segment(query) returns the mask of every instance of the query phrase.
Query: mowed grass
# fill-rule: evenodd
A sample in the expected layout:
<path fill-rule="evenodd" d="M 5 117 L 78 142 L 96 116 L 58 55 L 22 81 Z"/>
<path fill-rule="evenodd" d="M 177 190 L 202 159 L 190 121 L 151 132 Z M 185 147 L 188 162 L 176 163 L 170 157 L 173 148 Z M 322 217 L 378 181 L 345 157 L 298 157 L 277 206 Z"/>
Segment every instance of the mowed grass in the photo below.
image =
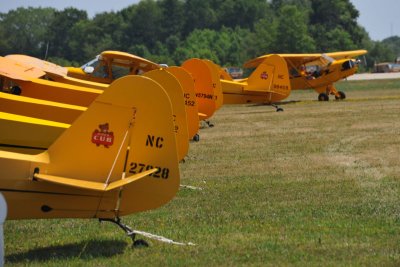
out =
<path fill-rule="evenodd" d="M 278 266 L 296 265 L 305 266 L 400 266 L 400 80 L 383 81 L 356 81 L 338 83 L 338 89 L 346 91 L 346 101 L 318 102 L 314 91 L 295 91 L 282 106 L 286 111 L 277 113 L 272 107 L 263 105 L 223 106 L 212 119 L 216 127 L 200 129 L 200 142 L 190 144 L 190 151 L 185 163 L 181 163 L 181 184 L 199 187 L 204 190 L 181 189 L 172 201 L 159 209 L 125 217 L 123 221 L 135 229 L 146 231 L 184 242 L 194 242 L 196 246 L 177 246 L 146 239 L 151 245 L 147 248 L 132 248 L 130 239 L 117 227 L 109 223 L 100 223 L 95 220 L 39 220 L 7 221 L 4 226 L 5 236 L 6 265 L 59 266 Z"/>

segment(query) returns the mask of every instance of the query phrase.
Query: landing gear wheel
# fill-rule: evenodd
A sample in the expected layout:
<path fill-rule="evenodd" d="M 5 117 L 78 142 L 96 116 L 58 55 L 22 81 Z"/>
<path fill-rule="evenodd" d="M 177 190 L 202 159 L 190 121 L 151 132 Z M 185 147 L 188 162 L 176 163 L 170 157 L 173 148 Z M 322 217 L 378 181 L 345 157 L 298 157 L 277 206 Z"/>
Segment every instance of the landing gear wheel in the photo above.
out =
<path fill-rule="evenodd" d="M 329 101 L 329 96 L 328 95 L 324 93 L 320 93 L 318 97 L 318 101 Z"/>
<path fill-rule="evenodd" d="M 199 142 L 200 138 L 199 134 L 195 134 L 193 138 L 193 141 L 198 142 Z"/>
<path fill-rule="evenodd" d="M 18 86 L 13 86 L 10 91 L 11 94 L 17 95 L 21 95 L 22 91 L 20 87 Z"/>
<path fill-rule="evenodd" d="M 278 107 L 276 110 L 276 112 L 283 112 L 284 111 L 283 108 Z"/>
<path fill-rule="evenodd" d="M 132 246 L 135 248 L 145 247 L 149 247 L 149 245 L 146 241 L 142 239 L 139 239 L 134 241 Z"/>
<path fill-rule="evenodd" d="M 335 99 L 338 100 L 342 100 L 346 98 L 346 96 L 344 92 L 340 91 L 338 91 L 339 96 L 335 96 Z"/>

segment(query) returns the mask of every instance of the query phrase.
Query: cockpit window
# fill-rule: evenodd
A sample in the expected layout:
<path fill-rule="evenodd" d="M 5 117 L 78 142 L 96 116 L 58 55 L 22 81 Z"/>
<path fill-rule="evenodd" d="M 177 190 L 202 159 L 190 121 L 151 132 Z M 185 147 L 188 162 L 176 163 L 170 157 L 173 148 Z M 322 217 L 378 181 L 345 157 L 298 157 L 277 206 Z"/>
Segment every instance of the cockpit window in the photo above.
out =
<path fill-rule="evenodd" d="M 129 67 L 125 67 L 113 64 L 112 67 L 112 73 L 113 79 L 116 79 L 130 74 L 130 69 Z"/>
<path fill-rule="evenodd" d="M 83 69 L 88 66 L 90 66 L 94 68 L 95 69 L 97 68 L 100 63 L 99 56 L 96 56 L 96 58 L 81 66 L 81 69 Z"/>
<path fill-rule="evenodd" d="M 96 58 L 81 66 L 81 70 L 85 70 L 86 67 L 93 67 L 94 70 L 93 71 L 90 75 L 94 77 L 101 78 L 107 78 L 109 77 L 109 73 L 108 68 L 104 61 L 102 61 L 100 56 L 97 56 Z"/>
<path fill-rule="evenodd" d="M 108 67 L 105 65 L 101 65 L 99 66 L 93 71 L 92 75 L 93 77 L 104 78 L 108 78 L 109 76 Z"/>

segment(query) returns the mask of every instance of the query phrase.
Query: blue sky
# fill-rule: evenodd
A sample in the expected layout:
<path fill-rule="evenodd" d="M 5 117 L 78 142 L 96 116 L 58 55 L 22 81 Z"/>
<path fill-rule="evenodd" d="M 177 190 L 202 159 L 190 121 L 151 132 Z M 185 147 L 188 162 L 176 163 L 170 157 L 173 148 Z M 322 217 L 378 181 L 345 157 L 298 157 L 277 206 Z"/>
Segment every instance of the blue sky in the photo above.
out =
<path fill-rule="evenodd" d="M 360 16 L 358 20 L 359 24 L 365 28 L 373 40 L 381 40 L 394 35 L 400 36 L 400 0 L 350 0 L 360 12 Z M 97 13 L 108 11 L 118 11 L 132 4 L 140 2 L 137 0 L 117 0 L 113 1 L 107 0 L 2 0 L 0 7 L 0 12 L 7 12 L 18 7 L 52 7 L 63 10 L 66 7 L 73 6 L 79 9 L 86 10 L 91 18 Z"/>
<path fill-rule="evenodd" d="M 376 40 L 381 40 L 394 35 L 400 36 L 400 0 L 351 0 L 351 1 L 359 11 L 360 15 L 358 19 L 358 23 L 365 28 L 370 35 L 371 39 Z"/>

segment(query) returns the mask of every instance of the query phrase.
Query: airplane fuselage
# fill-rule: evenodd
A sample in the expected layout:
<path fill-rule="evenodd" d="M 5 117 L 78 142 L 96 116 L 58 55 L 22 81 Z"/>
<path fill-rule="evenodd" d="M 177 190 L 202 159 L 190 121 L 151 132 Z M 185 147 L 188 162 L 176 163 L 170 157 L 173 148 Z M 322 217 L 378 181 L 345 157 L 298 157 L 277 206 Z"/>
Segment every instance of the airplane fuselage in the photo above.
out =
<path fill-rule="evenodd" d="M 343 60 L 338 60 L 329 65 L 326 69 L 315 75 L 301 76 L 291 77 L 290 82 L 293 90 L 313 89 L 320 93 L 325 92 L 325 88 L 330 85 L 336 82 L 354 74 L 357 71 L 358 67 L 354 59 L 345 59 Z"/>
<path fill-rule="evenodd" d="M 223 93 L 223 98 L 224 104 L 235 104 L 258 103 L 270 103 L 277 102 L 287 97 L 288 96 L 284 96 L 268 92 L 254 91 L 249 91 L 244 89 L 248 86 L 247 81 L 236 82 L 234 81 L 221 80 L 221 82 Z"/>

